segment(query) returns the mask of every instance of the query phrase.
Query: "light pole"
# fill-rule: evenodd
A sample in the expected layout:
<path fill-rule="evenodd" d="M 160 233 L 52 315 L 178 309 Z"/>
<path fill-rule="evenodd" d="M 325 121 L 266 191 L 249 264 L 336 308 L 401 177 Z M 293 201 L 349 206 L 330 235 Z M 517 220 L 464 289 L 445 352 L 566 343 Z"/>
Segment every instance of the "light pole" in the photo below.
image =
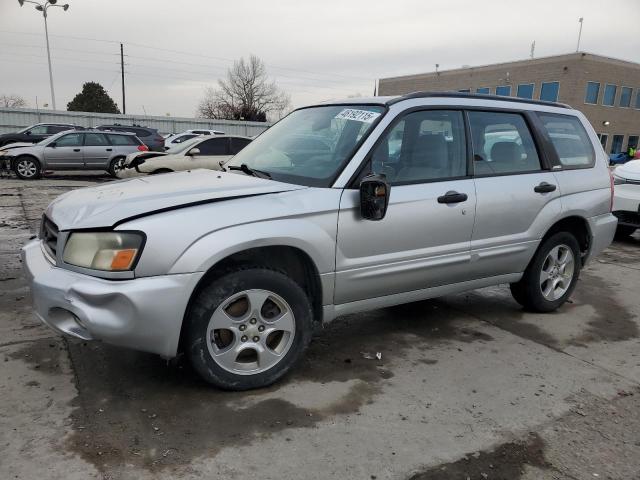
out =
<path fill-rule="evenodd" d="M 36 10 L 41 11 L 43 14 L 45 28 L 45 32 L 47 52 L 50 84 L 52 106 L 54 111 L 56 108 L 52 70 L 50 51 L 48 35 L 47 16 L 47 12 L 50 7 L 59 7 L 66 11 L 68 10 L 69 6 L 68 4 L 61 5 L 57 5 L 57 0 L 46 0 L 44 4 L 42 4 L 32 0 L 18 0 L 21 7 L 26 3 L 31 3 L 36 5 Z"/>

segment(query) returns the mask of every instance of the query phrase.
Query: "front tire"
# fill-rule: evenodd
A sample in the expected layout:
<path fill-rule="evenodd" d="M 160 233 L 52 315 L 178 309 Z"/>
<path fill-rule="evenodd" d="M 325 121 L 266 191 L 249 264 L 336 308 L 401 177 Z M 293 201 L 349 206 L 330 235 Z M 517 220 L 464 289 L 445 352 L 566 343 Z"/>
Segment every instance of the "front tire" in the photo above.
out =
<path fill-rule="evenodd" d="M 546 239 L 540 246 L 520 281 L 510 285 L 511 292 L 515 300 L 527 310 L 544 313 L 553 311 L 560 307 L 569 297 L 575 288 L 579 275 L 581 267 L 580 249 L 576 238 L 568 232 L 559 232 Z"/>
<path fill-rule="evenodd" d="M 32 157 L 28 156 L 23 156 L 17 158 L 14 162 L 13 170 L 17 177 L 23 180 L 31 180 L 40 178 L 41 174 L 41 166 L 38 160 Z"/>
<path fill-rule="evenodd" d="M 220 388 L 228 390 L 246 390 L 268 386 L 283 377 L 299 359 L 311 340 L 313 317 L 311 302 L 302 288 L 286 274 L 260 267 L 251 267 L 230 272 L 212 281 L 198 293 L 186 318 L 186 352 L 194 368 L 204 380 Z"/>

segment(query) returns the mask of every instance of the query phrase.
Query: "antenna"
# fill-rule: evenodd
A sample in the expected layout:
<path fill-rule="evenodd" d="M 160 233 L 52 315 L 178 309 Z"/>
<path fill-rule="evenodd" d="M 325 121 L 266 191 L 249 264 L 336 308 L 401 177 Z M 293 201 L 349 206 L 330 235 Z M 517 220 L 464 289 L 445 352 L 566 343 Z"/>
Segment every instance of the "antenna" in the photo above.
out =
<path fill-rule="evenodd" d="M 534 40 L 531 45 L 530 52 L 530 58 L 533 59 L 534 57 L 535 51 L 535 47 L 536 43 L 535 40 Z"/>
<path fill-rule="evenodd" d="M 578 40 L 577 43 L 576 52 L 579 52 L 580 46 L 581 37 L 583 24 L 584 17 L 580 17 L 578 21 L 579 21 L 580 25 L 579 30 Z"/>

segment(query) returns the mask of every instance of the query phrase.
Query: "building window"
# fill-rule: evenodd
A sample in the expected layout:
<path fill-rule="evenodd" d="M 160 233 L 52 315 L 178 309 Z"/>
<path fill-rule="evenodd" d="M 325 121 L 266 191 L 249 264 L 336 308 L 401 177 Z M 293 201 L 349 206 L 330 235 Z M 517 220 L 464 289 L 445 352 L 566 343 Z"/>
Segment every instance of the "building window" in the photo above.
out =
<path fill-rule="evenodd" d="M 590 104 L 598 104 L 598 99 L 600 87 L 600 82 L 587 82 L 587 85 L 585 99 L 585 103 Z"/>
<path fill-rule="evenodd" d="M 612 140 L 612 144 L 610 152 L 612 154 L 622 153 L 624 135 L 613 135 Z"/>
<path fill-rule="evenodd" d="M 510 96 L 511 94 L 511 86 L 499 86 L 497 87 L 496 88 L 496 95 L 505 96 Z"/>
<path fill-rule="evenodd" d="M 630 107 L 632 95 L 632 88 L 630 87 L 622 87 L 621 89 L 621 93 L 619 102 L 619 106 L 622 107 L 626 108 Z"/>
<path fill-rule="evenodd" d="M 606 147 L 608 139 L 608 134 L 599 134 L 598 136 L 603 149 L 606 149 Z"/>
<path fill-rule="evenodd" d="M 529 99 L 533 98 L 534 87 L 534 83 L 529 83 L 531 84 L 522 84 L 518 85 L 517 90 L 517 97 Z"/>
<path fill-rule="evenodd" d="M 476 89 L 476 93 L 481 94 L 490 94 L 491 92 L 491 91 L 490 87 L 482 87 Z M 638 108 L 640 108 L 639 106 Z"/>
<path fill-rule="evenodd" d="M 635 107 L 636 109 L 640 109 L 640 88 L 636 90 L 636 96 Z"/>
<path fill-rule="evenodd" d="M 540 100 L 554 102 L 558 101 L 559 91 L 559 82 L 544 82 L 541 86 L 540 96 Z"/>
<path fill-rule="evenodd" d="M 640 137 L 637 135 L 631 135 L 628 138 L 627 149 L 632 148 L 635 150 L 639 149 L 638 148 L 639 139 Z"/>
<path fill-rule="evenodd" d="M 612 84 L 606 84 L 605 87 L 603 97 L 602 104 L 606 106 L 614 106 L 615 100 L 617 90 L 617 86 Z"/>

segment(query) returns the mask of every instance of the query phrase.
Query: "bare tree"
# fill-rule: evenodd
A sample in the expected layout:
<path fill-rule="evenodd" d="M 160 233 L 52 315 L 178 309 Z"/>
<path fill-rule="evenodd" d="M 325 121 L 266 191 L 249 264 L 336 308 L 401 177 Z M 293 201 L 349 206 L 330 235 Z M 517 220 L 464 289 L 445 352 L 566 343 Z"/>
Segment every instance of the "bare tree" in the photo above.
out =
<path fill-rule="evenodd" d="M 3 94 L 0 97 L 0 107 L 11 108 L 22 108 L 27 106 L 27 103 L 24 98 L 18 95 L 14 94 L 7 95 Z"/>
<path fill-rule="evenodd" d="M 275 82 L 268 78 L 265 65 L 257 56 L 251 55 L 247 62 L 243 57 L 228 70 L 225 80 L 218 80 L 218 88 L 209 87 L 205 91 L 205 95 L 198 107 L 197 113 L 202 117 L 216 119 L 240 119 L 258 121 L 266 121 L 269 115 L 281 115 L 290 105 L 289 95 L 280 89 Z"/>

